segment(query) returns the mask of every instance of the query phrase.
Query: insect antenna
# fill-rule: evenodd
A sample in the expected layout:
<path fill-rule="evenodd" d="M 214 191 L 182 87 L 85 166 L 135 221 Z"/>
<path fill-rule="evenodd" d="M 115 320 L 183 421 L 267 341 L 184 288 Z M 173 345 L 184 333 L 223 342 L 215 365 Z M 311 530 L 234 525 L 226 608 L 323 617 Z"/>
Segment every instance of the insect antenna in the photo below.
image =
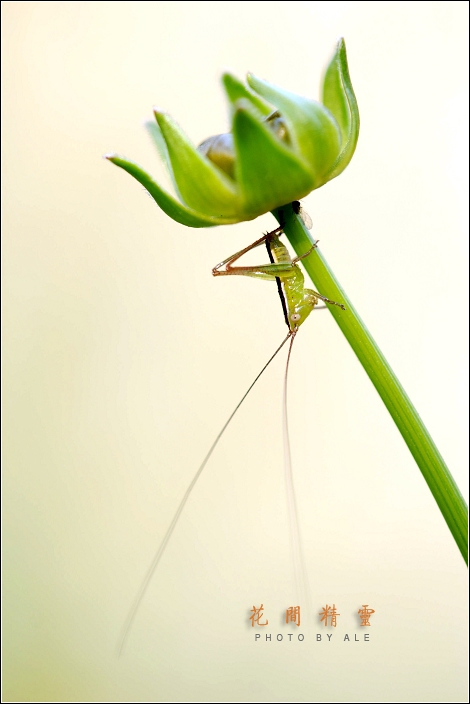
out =
<path fill-rule="evenodd" d="M 306 605 L 306 609 L 310 617 L 312 611 L 310 600 L 310 594 L 302 544 L 297 505 L 294 487 L 291 456 L 290 441 L 288 424 L 287 401 L 288 375 L 290 361 L 293 344 L 296 335 L 297 329 L 295 329 L 292 334 L 287 357 L 284 380 L 283 407 L 283 435 L 285 479 L 289 518 L 292 556 L 294 567 L 294 572 L 297 596 L 300 599 L 300 603 Z"/>
<path fill-rule="evenodd" d="M 158 548 L 137 593 L 126 619 L 123 625 L 117 646 L 117 652 L 118 658 L 121 654 L 138 610 L 155 571 L 161 559 L 186 504 L 197 481 L 216 447 L 233 418 L 246 398 L 261 376 L 283 347 L 289 338 L 293 338 L 294 334 L 290 331 L 285 338 L 263 367 L 240 400 L 221 429 L 188 487 Z"/>

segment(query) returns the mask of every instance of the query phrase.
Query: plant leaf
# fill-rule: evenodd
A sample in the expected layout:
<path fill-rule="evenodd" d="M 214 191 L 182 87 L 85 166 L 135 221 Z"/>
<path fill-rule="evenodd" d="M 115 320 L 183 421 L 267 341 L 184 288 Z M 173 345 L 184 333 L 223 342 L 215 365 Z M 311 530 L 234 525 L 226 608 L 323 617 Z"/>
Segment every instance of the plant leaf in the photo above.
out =
<path fill-rule="evenodd" d="M 160 157 L 173 181 L 174 181 L 174 176 L 168 152 L 167 146 L 160 128 L 156 120 L 150 120 L 143 123 L 152 140 L 156 147 Z"/>
<path fill-rule="evenodd" d="M 250 102 L 253 106 L 264 118 L 273 112 L 273 107 L 246 86 L 238 79 L 230 73 L 224 73 L 222 77 L 222 81 L 229 100 L 232 114 L 236 108 L 235 103 L 239 100 L 244 98 Z"/>
<path fill-rule="evenodd" d="M 201 214 L 214 218 L 228 218 L 236 222 L 241 219 L 237 216 L 241 207 L 241 202 L 236 184 L 220 169 L 207 158 L 199 152 L 169 115 L 159 112 L 155 112 L 156 119 L 160 127 L 167 146 L 176 184 L 183 200 L 190 208 Z"/>
<path fill-rule="evenodd" d="M 278 206 L 303 197 L 311 191 L 313 186 L 313 179 L 302 160 L 288 147 L 278 139 L 245 99 L 238 103 L 233 122 L 233 132 L 236 152 L 235 175 L 241 190 L 245 208 L 249 212 L 259 214 L 269 211 Z"/>
<path fill-rule="evenodd" d="M 164 212 L 174 220 L 184 225 L 191 227 L 207 227 L 224 224 L 229 224 L 238 220 L 225 220 L 221 218 L 213 218 L 205 217 L 193 211 L 180 203 L 172 196 L 163 189 L 142 169 L 137 164 L 117 155 L 105 155 L 107 159 L 127 172 L 143 185 Z"/>
<path fill-rule="evenodd" d="M 331 111 L 339 126 L 341 134 L 341 152 L 331 170 L 327 175 L 327 180 L 331 180 L 342 172 L 349 163 L 354 153 L 358 139 L 360 122 L 358 107 L 350 78 L 344 39 L 340 39 L 334 56 L 326 71 L 323 84 L 322 99 L 326 107 Z"/>
<path fill-rule="evenodd" d="M 317 102 L 292 93 L 249 74 L 248 81 L 251 87 L 276 106 L 285 120 L 293 145 L 308 163 L 314 175 L 315 184 L 313 188 L 321 186 L 325 181 L 324 176 L 334 165 L 340 152 L 341 137 L 338 125 L 329 111 L 324 106 Z"/>

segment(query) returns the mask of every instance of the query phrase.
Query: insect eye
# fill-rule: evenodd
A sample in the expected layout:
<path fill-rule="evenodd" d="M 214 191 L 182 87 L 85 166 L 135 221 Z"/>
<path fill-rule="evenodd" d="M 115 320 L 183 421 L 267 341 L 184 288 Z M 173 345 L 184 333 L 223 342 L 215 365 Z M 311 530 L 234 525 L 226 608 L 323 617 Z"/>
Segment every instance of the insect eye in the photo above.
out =
<path fill-rule="evenodd" d="M 299 321 L 301 317 L 300 314 L 299 314 L 296 313 L 291 315 L 291 320 L 295 322 Z"/>

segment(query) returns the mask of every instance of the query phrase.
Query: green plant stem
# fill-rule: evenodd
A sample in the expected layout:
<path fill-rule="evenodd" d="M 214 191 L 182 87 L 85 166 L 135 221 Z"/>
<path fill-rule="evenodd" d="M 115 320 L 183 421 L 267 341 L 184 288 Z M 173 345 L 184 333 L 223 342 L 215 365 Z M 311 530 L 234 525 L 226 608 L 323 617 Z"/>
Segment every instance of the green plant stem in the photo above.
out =
<path fill-rule="evenodd" d="M 416 410 L 378 347 L 350 301 L 336 279 L 320 251 L 317 249 L 301 262 L 319 292 L 331 299 L 345 304 L 347 310 L 343 311 L 338 306 L 328 306 L 330 311 L 358 358 L 386 406 L 420 469 L 467 564 L 467 524 L 468 510 L 465 502 L 451 474 Z M 293 248 L 299 256 L 308 251 L 312 244 L 309 233 L 290 205 L 272 212 L 281 225 Z"/>

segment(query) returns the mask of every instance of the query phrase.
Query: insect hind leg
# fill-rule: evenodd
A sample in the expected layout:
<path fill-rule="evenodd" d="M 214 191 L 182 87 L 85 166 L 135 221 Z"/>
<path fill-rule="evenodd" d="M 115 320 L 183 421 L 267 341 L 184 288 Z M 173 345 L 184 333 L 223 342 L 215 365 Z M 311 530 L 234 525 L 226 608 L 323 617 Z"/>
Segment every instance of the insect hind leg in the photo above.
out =
<path fill-rule="evenodd" d="M 222 267 L 226 267 L 226 269 L 230 269 L 233 264 L 246 253 L 259 246 L 271 238 L 282 233 L 282 227 L 279 227 L 268 233 L 264 233 L 263 236 L 248 246 L 230 256 L 215 266 L 212 270 L 213 275 L 216 276 L 225 272 L 220 271 Z"/>

